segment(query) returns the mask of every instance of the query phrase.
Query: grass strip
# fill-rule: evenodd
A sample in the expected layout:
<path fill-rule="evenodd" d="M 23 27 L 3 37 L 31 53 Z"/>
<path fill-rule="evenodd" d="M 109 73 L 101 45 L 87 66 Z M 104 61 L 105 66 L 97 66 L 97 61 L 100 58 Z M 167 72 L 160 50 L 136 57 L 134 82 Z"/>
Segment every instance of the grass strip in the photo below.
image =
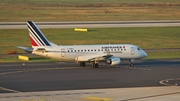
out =
<path fill-rule="evenodd" d="M 92 44 L 125 44 L 123 43 L 129 44 L 133 44 L 137 45 L 143 49 L 151 49 L 176 48 L 180 48 L 180 39 L 179 41 L 180 36 L 179 31 L 180 33 L 180 27 L 151 27 L 147 28 L 92 28 L 88 29 L 88 32 L 75 32 L 74 29 L 69 28 L 65 29 L 42 29 L 42 31 L 48 39 L 50 41 L 59 45 L 73 45 Z M 0 48 L 1 46 L 0 54 L 5 54 L 9 51 L 16 51 L 19 53 L 23 53 L 25 52 L 15 47 L 18 46 L 24 46 L 31 47 L 29 36 L 27 29 L 1 29 L 0 32 Z"/>
<path fill-rule="evenodd" d="M 148 57 L 144 59 L 169 59 L 176 58 L 180 58 L 180 51 L 173 51 L 175 52 L 171 51 L 173 52 L 148 52 Z"/>
<path fill-rule="evenodd" d="M 25 21 L 29 20 L 38 21 L 101 21 L 111 21 L 138 20 L 176 20 L 180 19 L 180 1 L 178 0 L 124 0 L 114 0 L 110 1 L 106 0 L 60 0 L 62 1 L 55 0 L 51 1 L 47 0 L 0 0 L 0 15 L 1 13 L 0 20 L 2 22 L 7 21 Z"/>
<path fill-rule="evenodd" d="M 45 5 L 50 4 L 72 4 L 70 5 L 75 4 L 82 4 L 97 3 L 168 3 L 166 2 L 171 3 L 176 3 L 180 1 L 178 0 L 110 0 L 112 1 L 106 0 L 59 0 L 61 1 L 57 0 L 0 0 L 0 3 L 8 3 L 17 4 L 15 3 L 22 4 L 47 4 Z"/>
<path fill-rule="evenodd" d="M 50 41 L 59 45 L 70 45 L 74 44 L 78 45 L 85 44 L 107 44 L 111 43 L 112 44 L 116 43 L 121 44 L 127 43 L 128 44 L 135 44 L 139 46 L 143 49 L 151 49 L 176 48 L 180 48 L 179 42 L 180 43 L 179 37 L 180 37 L 179 31 L 180 33 L 180 27 L 151 27 L 149 28 L 92 28 L 88 29 L 88 32 L 75 32 L 74 29 L 69 28 L 65 29 L 42 29 L 42 31 L 45 35 Z M 0 54 L 5 54 L 11 50 L 13 51 L 17 51 L 17 53 L 24 53 L 24 51 L 17 48 L 15 47 L 18 46 L 24 46 L 31 47 L 28 33 L 27 29 L 4 29 L 0 30 L 0 36 L 1 40 L 0 41 L 0 48 L 1 46 Z M 177 52 L 149 52 L 149 57 L 148 55 L 147 59 L 174 58 L 180 58 L 180 52 L 176 51 Z M 4 58 L 0 57 L 0 62 L 25 62 L 22 60 L 20 60 L 15 57 L 8 57 Z M 54 60 L 45 58 L 39 58 L 39 56 L 36 60 L 36 58 L 28 62 L 39 62 L 56 61 L 58 60 Z"/>

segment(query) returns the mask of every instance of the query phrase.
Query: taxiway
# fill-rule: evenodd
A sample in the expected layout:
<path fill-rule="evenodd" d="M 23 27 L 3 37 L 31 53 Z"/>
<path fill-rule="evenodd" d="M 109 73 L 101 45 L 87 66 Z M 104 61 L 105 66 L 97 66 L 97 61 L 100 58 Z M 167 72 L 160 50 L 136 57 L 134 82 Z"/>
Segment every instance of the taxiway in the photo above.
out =
<path fill-rule="evenodd" d="M 166 59 L 162 60 L 138 60 L 135 62 L 133 67 L 129 67 L 126 62 L 124 62 L 118 66 L 108 66 L 103 64 L 98 68 L 92 68 L 90 64 L 85 67 L 79 67 L 78 64 L 70 62 L 64 62 L 42 63 L 8 63 L 0 64 L 0 100 L 3 101 L 62 101 L 60 100 L 75 101 L 145 101 L 143 100 L 149 101 L 153 100 L 164 101 L 179 101 L 180 89 L 179 84 L 180 86 L 180 72 L 180 59 Z"/>
<path fill-rule="evenodd" d="M 164 86 L 158 82 L 162 80 L 180 78 L 180 59 L 170 59 L 168 60 L 140 60 L 136 61 L 133 67 L 129 67 L 125 62 L 118 66 L 109 66 L 102 64 L 99 69 L 92 68 L 90 64 L 83 68 L 78 66 L 79 64 L 69 62 L 43 63 L 20 63 L 0 64 L 0 86 L 4 88 L 11 89 L 20 92 L 44 91 L 60 90 L 95 89 L 104 88 L 113 88 L 136 87 L 143 87 Z M 180 85 L 178 80 L 175 82 L 170 81 L 171 85 L 176 85 L 174 84 Z M 0 89 L 0 92 L 4 93 L 7 92 L 12 92 L 14 91 Z"/>
<path fill-rule="evenodd" d="M 150 21 L 80 21 L 64 22 L 36 22 L 39 28 L 106 28 L 123 27 L 156 27 L 173 26 L 180 26 L 180 20 L 152 20 Z M 0 22 L 0 29 L 20 29 L 27 28 L 26 23 L 27 22 Z"/>

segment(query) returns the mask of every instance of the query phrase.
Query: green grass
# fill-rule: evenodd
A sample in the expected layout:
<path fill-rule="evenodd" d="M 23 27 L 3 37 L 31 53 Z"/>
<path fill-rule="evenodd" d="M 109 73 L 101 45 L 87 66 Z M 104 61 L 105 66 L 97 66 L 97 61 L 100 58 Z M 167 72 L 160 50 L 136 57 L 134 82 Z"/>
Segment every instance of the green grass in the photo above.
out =
<path fill-rule="evenodd" d="M 26 0 L 0 0 L 0 20 L 1 22 L 8 21 L 14 21 L 12 22 L 21 21 L 25 21 L 29 20 L 38 21 L 98 21 L 100 20 L 105 21 L 109 21 L 136 20 L 176 20 L 180 19 L 180 1 L 178 0 L 59 0 Z"/>
<path fill-rule="evenodd" d="M 0 0 L 0 3 L 21 3 L 25 4 L 23 3 L 27 4 L 25 3 L 30 4 L 60 4 L 64 3 L 71 4 L 77 4 L 82 3 L 80 4 L 84 3 L 82 4 L 91 3 L 155 3 L 153 2 L 160 3 L 164 3 L 168 2 L 173 3 L 179 2 L 179 0 Z"/>
<path fill-rule="evenodd" d="M 138 20 L 180 20 L 180 0 L 0 0 L 0 22 L 13 21 L 13 22 L 20 21 L 25 21 L 29 20 L 38 21 L 100 21 L 109 21 Z M 93 44 L 126 43 L 130 43 L 135 44 L 139 46 L 144 49 L 149 49 L 172 48 L 180 48 L 180 42 L 179 37 L 180 27 L 159 27 L 157 28 L 110 28 L 92 29 L 88 32 L 76 32 L 72 29 L 41 29 L 45 34 L 49 40 L 60 45 L 71 44 Z M 30 46 L 29 38 L 27 30 L 23 29 L 0 29 L 0 54 L 4 54 L 8 51 L 15 50 L 22 54 L 22 50 L 16 48 L 16 46 Z M 180 57 L 179 52 L 153 52 L 149 54 L 149 58 L 163 58 Z M 15 58 L 3 58 L 0 62 L 4 61 L 23 61 Z M 32 61 L 51 61 L 47 59 L 43 59 L 39 58 L 39 59 L 30 60 Z"/>
<path fill-rule="evenodd" d="M 148 53 L 148 57 L 144 59 L 169 59 L 176 58 L 180 58 L 180 51 L 176 51 L 172 52 L 150 52 Z"/>
<path fill-rule="evenodd" d="M 90 28 L 88 32 L 75 32 L 74 29 L 69 28 L 65 29 L 42 29 L 42 31 L 48 39 L 50 41 L 59 45 L 70 45 L 77 44 L 75 45 L 90 44 L 110 44 L 108 43 L 115 44 L 125 44 L 123 43 L 131 44 L 135 44 L 139 46 L 143 49 L 152 49 L 173 48 L 180 48 L 180 44 L 179 46 L 180 40 L 180 27 L 152 27 L 148 28 Z M 6 54 L 7 51 L 15 50 L 20 53 L 24 52 L 21 50 L 16 48 L 16 46 L 24 46 L 31 47 L 31 45 L 29 39 L 29 35 L 27 29 L 1 29 L 0 32 L 0 45 L 1 51 L 0 49 L 0 54 Z"/>
<path fill-rule="evenodd" d="M 180 48 L 179 42 L 180 43 L 179 37 L 180 37 L 179 31 L 180 33 L 180 27 L 151 27 L 149 28 L 90 28 L 89 27 L 88 32 L 75 32 L 74 29 L 70 28 L 64 29 L 41 29 L 42 31 L 48 39 L 50 41 L 59 45 L 67 45 L 74 44 L 78 45 L 83 44 L 109 44 L 109 43 L 113 44 L 118 43 L 116 44 L 121 44 L 125 43 L 130 44 L 135 44 L 139 46 L 143 49 L 157 49 L 168 48 L 166 49 L 173 48 Z M 24 46 L 31 47 L 29 36 L 27 29 L 1 29 L 0 32 L 0 45 L 1 51 L 0 49 L 0 54 L 6 54 L 7 51 L 13 50 L 17 51 L 19 53 L 23 53 L 24 51 L 17 48 L 15 47 L 18 46 Z M 180 52 L 176 51 L 174 52 L 150 52 L 148 53 L 148 57 L 145 59 L 155 59 L 176 58 L 180 58 Z M 17 57 L 9 57 L 1 58 L 0 56 L 0 62 L 50 62 L 59 61 L 46 58 L 38 57 L 31 57 L 32 60 L 28 61 L 19 60 Z"/>

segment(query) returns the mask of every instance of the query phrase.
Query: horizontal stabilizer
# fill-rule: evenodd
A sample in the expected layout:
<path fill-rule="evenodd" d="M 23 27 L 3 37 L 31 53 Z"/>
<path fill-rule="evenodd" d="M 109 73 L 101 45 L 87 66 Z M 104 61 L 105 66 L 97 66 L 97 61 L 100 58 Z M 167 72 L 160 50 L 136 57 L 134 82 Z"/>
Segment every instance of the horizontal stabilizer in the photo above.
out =
<path fill-rule="evenodd" d="M 22 46 L 16 46 L 16 47 L 24 50 L 25 52 L 32 53 L 33 49 L 33 48 L 26 47 Z"/>

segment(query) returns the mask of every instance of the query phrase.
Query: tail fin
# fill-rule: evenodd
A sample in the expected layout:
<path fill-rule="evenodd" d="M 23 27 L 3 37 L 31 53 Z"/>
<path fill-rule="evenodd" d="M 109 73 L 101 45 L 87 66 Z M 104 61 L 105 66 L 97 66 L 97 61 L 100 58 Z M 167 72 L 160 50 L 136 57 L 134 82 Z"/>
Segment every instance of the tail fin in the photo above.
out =
<path fill-rule="evenodd" d="M 33 21 L 27 21 L 27 25 L 30 37 L 30 40 L 33 48 L 37 48 L 42 47 L 51 46 L 51 44 L 43 34 Z"/>

